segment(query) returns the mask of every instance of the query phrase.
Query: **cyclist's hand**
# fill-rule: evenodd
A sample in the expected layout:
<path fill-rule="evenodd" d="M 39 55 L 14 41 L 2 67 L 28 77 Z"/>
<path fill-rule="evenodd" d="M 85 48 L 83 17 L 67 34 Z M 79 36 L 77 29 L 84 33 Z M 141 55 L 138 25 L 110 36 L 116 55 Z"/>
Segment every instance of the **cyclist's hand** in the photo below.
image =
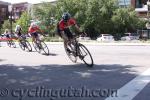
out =
<path fill-rule="evenodd" d="M 43 33 L 40 34 L 45 37 L 47 36 Z"/>
<path fill-rule="evenodd" d="M 87 35 L 88 34 L 84 32 L 80 32 L 80 34 L 82 37 L 86 37 Z"/>

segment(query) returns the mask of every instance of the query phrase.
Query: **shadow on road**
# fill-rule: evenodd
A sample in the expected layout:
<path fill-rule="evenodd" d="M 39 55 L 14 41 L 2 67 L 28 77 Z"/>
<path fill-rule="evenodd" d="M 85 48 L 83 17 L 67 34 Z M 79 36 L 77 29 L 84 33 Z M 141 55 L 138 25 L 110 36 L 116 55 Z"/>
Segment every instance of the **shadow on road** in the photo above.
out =
<path fill-rule="evenodd" d="M 47 54 L 43 53 L 42 54 L 42 55 L 49 56 L 57 56 L 59 54 L 51 53 Z"/>
<path fill-rule="evenodd" d="M 116 64 L 108 65 L 96 65 L 92 68 L 89 68 L 82 64 L 77 64 L 79 65 L 50 65 L 30 66 L 25 66 L 5 65 L 0 65 L 0 88 L 5 87 L 12 89 L 21 88 L 35 88 L 38 86 L 44 86 L 44 87 L 57 89 L 64 88 L 71 86 L 75 88 L 81 88 L 84 86 L 89 89 L 98 89 L 96 88 L 103 89 L 118 89 L 134 78 L 136 75 L 136 71 L 133 70 L 132 67 L 137 67 L 139 66 L 127 65 L 120 65 Z M 78 100 L 74 98 L 69 99 L 63 98 L 65 99 L 58 99 L 61 100 Z M 84 99 L 77 99 L 80 100 L 93 100 L 92 98 L 86 98 Z M 40 98 L 36 99 L 30 99 L 33 100 L 43 100 Z M 94 100 L 100 100 L 99 98 L 94 98 Z M 48 99 L 42 99 L 45 100 L 50 100 Z"/>
<path fill-rule="evenodd" d="M 4 59 L 0 59 L 0 62 L 5 61 Z"/>

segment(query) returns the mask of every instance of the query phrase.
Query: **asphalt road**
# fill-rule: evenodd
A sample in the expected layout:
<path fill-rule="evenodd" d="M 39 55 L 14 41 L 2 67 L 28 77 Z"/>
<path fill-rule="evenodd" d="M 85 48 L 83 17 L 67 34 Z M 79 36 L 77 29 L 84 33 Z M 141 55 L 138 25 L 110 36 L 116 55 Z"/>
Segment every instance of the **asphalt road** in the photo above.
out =
<path fill-rule="evenodd" d="M 92 69 L 87 67 L 79 61 L 77 64 L 72 63 L 66 55 L 62 44 L 48 44 L 50 52 L 50 56 L 41 55 L 34 51 L 32 52 L 26 52 L 21 50 L 17 44 L 17 48 L 8 48 L 4 42 L 0 48 L 0 100 L 146 100 L 150 100 L 150 71 L 148 71 L 150 67 L 150 46 L 104 46 L 94 44 L 86 45 L 93 57 L 95 65 Z M 122 99 L 116 99 L 119 98 L 121 93 L 123 93 Z"/>

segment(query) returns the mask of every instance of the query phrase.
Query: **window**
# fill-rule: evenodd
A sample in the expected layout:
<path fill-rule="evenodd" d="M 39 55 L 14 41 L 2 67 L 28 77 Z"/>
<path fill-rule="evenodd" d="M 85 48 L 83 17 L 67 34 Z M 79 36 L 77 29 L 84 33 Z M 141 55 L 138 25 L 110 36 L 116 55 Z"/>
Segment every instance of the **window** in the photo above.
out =
<path fill-rule="evenodd" d="M 127 6 L 131 5 L 131 0 L 118 0 L 119 6 Z"/>
<path fill-rule="evenodd" d="M 142 1 L 140 0 L 136 0 L 136 8 L 142 8 Z"/>
<path fill-rule="evenodd" d="M 6 16 L 7 9 L 5 8 L 1 8 L 1 14 L 2 16 Z"/>

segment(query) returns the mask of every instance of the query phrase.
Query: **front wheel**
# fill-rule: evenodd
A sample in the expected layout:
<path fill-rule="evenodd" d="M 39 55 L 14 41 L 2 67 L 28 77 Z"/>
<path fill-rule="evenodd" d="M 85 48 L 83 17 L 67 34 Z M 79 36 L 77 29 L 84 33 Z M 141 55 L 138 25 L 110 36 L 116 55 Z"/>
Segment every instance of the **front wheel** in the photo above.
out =
<path fill-rule="evenodd" d="M 94 62 L 91 54 L 87 48 L 82 44 L 79 43 L 79 52 L 78 50 L 79 54 L 79 58 L 84 61 L 85 64 L 90 67 L 93 67 Z"/>
<path fill-rule="evenodd" d="M 8 46 L 11 47 L 16 48 L 15 42 L 12 40 L 8 40 L 7 43 Z"/>
<path fill-rule="evenodd" d="M 11 42 L 9 41 L 7 41 L 7 44 L 10 48 L 11 46 Z"/>

